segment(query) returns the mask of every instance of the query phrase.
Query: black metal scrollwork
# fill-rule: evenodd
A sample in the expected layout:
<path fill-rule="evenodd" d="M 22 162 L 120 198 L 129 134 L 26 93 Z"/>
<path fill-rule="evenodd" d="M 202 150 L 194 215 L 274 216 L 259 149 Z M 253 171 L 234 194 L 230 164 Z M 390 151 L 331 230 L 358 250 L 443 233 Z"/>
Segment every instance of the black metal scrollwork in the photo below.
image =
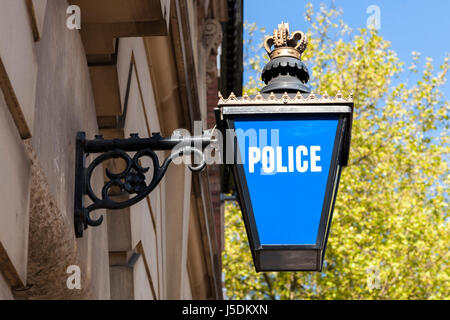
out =
<path fill-rule="evenodd" d="M 202 149 L 211 143 L 211 137 L 177 138 L 163 138 L 157 134 L 150 138 L 141 139 L 135 135 L 128 139 L 103 140 L 99 135 L 96 140 L 86 140 L 84 133 L 80 132 L 77 137 L 76 164 L 75 207 L 75 231 L 77 237 L 82 237 L 84 229 L 90 226 L 99 226 L 103 220 L 103 215 L 96 219 L 91 219 L 90 212 L 99 209 L 122 209 L 130 206 L 145 198 L 160 183 L 170 164 L 175 158 L 192 153 L 201 158 L 200 165 L 188 167 L 193 171 L 200 171 L 205 167 L 206 163 Z M 109 181 L 106 181 L 101 191 L 101 196 L 97 196 L 93 190 L 91 183 L 92 174 L 97 167 L 107 160 L 122 158 L 125 163 L 125 168 L 122 172 L 114 173 L 108 169 L 104 170 Z M 134 196 L 124 201 L 116 201 L 110 198 L 110 189 L 117 186 L 121 191 Z M 150 158 L 153 174 L 147 186 L 145 174 L 149 172 L 150 167 L 142 167 L 140 162 L 145 157 Z M 170 150 L 174 149 L 168 158 L 160 166 L 158 157 L 154 150 Z M 87 168 L 85 168 L 86 153 L 95 153 L 104 152 L 93 160 Z M 93 203 L 85 207 L 83 195 L 87 195 Z M 137 151 L 132 158 L 126 151 Z"/>

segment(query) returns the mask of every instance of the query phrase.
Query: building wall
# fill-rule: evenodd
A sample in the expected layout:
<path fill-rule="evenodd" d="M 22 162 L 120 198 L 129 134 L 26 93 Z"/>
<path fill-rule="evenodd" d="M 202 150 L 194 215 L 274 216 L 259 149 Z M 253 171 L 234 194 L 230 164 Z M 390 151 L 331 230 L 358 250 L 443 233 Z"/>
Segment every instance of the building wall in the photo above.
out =
<path fill-rule="evenodd" d="M 7 282 L 1 274 L 0 275 L 0 300 L 12 300 L 14 299 L 9 286 Z"/>
<path fill-rule="evenodd" d="M 98 132 L 95 114 L 95 106 L 83 44 L 78 33 L 65 27 L 67 5 L 62 1 L 49 0 L 47 4 L 47 10 L 41 39 L 36 46 L 37 50 L 38 72 L 36 91 L 35 112 L 35 123 L 31 143 L 49 187 L 49 192 L 55 197 L 55 203 L 66 223 L 69 230 L 73 230 L 73 223 L 74 165 L 74 137 L 79 130 L 86 131 L 87 136 L 92 136 Z M 81 265 L 81 270 L 87 273 L 93 297 L 102 299 L 109 298 L 107 240 L 107 230 L 105 224 L 94 230 L 89 230 L 86 234 L 86 239 L 77 239 L 76 245 Z M 38 237 L 31 245 L 36 245 L 36 255 L 39 256 L 45 253 Z M 102 184 L 101 172 L 96 172 L 95 183 L 98 189 Z M 61 246 L 55 238 L 55 245 Z M 61 265 L 63 269 L 68 267 Z M 55 256 L 56 262 L 59 257 Z"/>
<path fill-rule="evenodd" d="M 9 183 L 1 183 L 0 191 L 0 299 L 200 299 L 221 298 L 220 265 L 221 248 L 220 219 L 214 216 L 214 208 L 217 204 L 218 190 L 211 188 L 207 173 L 192 173 L 185 165 L 171 165 L 163 180 L 148 197 L 132 207 L 120 210 L 99 210 L 94 216 L 104 215 L 104 223 L 98 227 L 89 227 L 81 238 L 75 238 L 73 220 L 75 138 L 78 131 L 85 131 L 89 140 L 101 133 L 106 139 L 128 137 L 132 132 L 146 138 L 156 131 L 168 136 L 177 128 L 193 129 L 194 120 L 202 120 L 204 129 L 211 125 L 207 120 L 207 93 L 211 96 L 217 88 L 217 80 L 211 88 L 211 77 L 218 77 L 208 63 L 210 56 L 214 62 L 221 39 L 221 29 L 211 32 L 210 25 L 219 25 L 226 13 L 226 1 L 130 0 L 125 8 L 119 0 L 16 0 L 0 0 L 0 155 L 2 159 L 0 178 Z M 80 5 L 82 14 L 82 30 L 69 30 L 65 24 L 69 15 L 65 12 L 70 4 Z M 68 266 L 79 266 L 81 273 L 81 289 L 68 289 Z M 100 190 L 106 178 L 99 168 L 93 173 L 93 190 Z M 109 160 L 104 166 L 116 171 L 123 169 L 123 161 Z M 119 189 L 110 196 L 119 201 L 127 198 Z M 157 152 L 161 162 L 168 156 L 168 152 Z M 87 162 L 93 161 L 94 155 L 89 155 Z"/>

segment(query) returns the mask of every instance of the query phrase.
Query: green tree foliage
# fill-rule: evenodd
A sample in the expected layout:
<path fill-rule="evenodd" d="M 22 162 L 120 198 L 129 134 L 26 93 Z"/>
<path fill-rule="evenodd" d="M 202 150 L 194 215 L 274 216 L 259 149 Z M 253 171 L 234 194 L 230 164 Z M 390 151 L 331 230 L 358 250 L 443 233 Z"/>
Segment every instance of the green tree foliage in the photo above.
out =
<path fill-rule="evenodd" d="M 310 26 L 307 32 L 309 44 L 302 58 L 310 68 L 313 92 L 335 95 L 341 89 L 345 95 L 354 92 L 355 110 L 349 166 L 343 170 L 330 233 L 323 271 L 319 273 L 306 272 L 262 273 L 255 272 L 239 207 L 234 202 L 226 205 L 225 250 L 223 256 L 226 292 L 228 298 L 243 299 L 449 299 L 450 295 L 448 181 L 449 183 L 448 158 L 449 151 L 448 118 L 449 102 L 445 100 L 440 90 L 449 67 L 448 57 L 436 71 L 430 58 L 423 60 L 413 51 L 413 64 L 407 67 L 400 61 L 388 42 L 373 30 L 360 29 L 353 32 L 340 18 L 341 10 L 323 5 L 317 11 L 308 3 L 305 17 Z M 258 75 L 267 58 L 252 41 L 258 31 L 257 26 L 247 24 L 246 29 L 250 35 L 246 56 L 246 67 L 255 70 Z M 263 86 L 256 78 L 250 78 L 245 90 L 251 95 Z"/>

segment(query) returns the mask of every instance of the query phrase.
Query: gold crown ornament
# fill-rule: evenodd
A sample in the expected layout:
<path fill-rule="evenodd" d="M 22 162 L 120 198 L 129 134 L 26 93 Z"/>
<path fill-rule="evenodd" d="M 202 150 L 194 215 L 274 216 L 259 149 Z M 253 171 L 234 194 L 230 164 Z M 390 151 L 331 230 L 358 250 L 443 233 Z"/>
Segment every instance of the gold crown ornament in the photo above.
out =
<path fill-rule="evenodd" d="M 274 29 L 273 36 L 266 36 L 264 40 L 264 47 L 270 58 L 271 59 L 283 56 L 292 57 L 300 59 L 302 54 L 305 50 L 308 44 L 307 39 L 304 33 L 300 31 L 295 31 L 290 35 L 289 28 L 289 24 L 283 22 L 278 25 L 278 30 Z M 273 45 L 275 49 L 271 49 Z"/>

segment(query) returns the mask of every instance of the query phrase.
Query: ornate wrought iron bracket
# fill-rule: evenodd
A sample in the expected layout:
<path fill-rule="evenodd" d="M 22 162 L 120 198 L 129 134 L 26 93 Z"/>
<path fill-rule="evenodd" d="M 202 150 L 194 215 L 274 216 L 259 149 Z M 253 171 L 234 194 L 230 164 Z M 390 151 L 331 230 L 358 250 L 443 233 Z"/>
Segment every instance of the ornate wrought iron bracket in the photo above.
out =
<path fill-rule="evenodd" d="M 99 136 L 92 140 L 87 140 L 84 132 L 78 132 L 76 141 L 74 222 L 76 237 L 82 237 L 84 229 L 90 226 L 99 226 L 103 220 L 103 215 L 94 220 L 89 214 L 96 209 L 122 209 L 130 206 L 145 198 L 159 184 L 173 159 L 191 153 L 202 159 L 197 166 L 188 165 L 192 171 L 201 171 L 207 164 L 202 150 L 213 142 L 210 134 L 194 137 L 173 136 L 169 138 L 163 138 L 158 132 L 149 138 L 139 138 L 137 134 L 132 134 L 130 138 L 106 140 Z M 104 171 L 108 180 L 104 185 L 99 196 L 93 191 L 91 180 L 94 169 L 105 161 L 119 157 L 124 160 L 125 168 L 121 173 L 113 173 L 108 168 Z M 110 198 L 110 191 L 113 186 L 121 190 L 120 191 L 134 196 L 124 201 L 116 201 Z M 140 162 L 144 157 L 150 158 L 153 171 L 152 179 L 147 185 L 145 175 L 151 167 L 143 167 Z M 155 151 L 172 150 L 170 156 L 160 165 L 158 157 Z M 92 153 L 102 153 L 98 156 L 86 167 L 86 158 Z M 88 196 L 92 202 L 89 206 L 85 206 L 84 195 Z M 132 157 L 126 152 L 136 152 Z"/>

